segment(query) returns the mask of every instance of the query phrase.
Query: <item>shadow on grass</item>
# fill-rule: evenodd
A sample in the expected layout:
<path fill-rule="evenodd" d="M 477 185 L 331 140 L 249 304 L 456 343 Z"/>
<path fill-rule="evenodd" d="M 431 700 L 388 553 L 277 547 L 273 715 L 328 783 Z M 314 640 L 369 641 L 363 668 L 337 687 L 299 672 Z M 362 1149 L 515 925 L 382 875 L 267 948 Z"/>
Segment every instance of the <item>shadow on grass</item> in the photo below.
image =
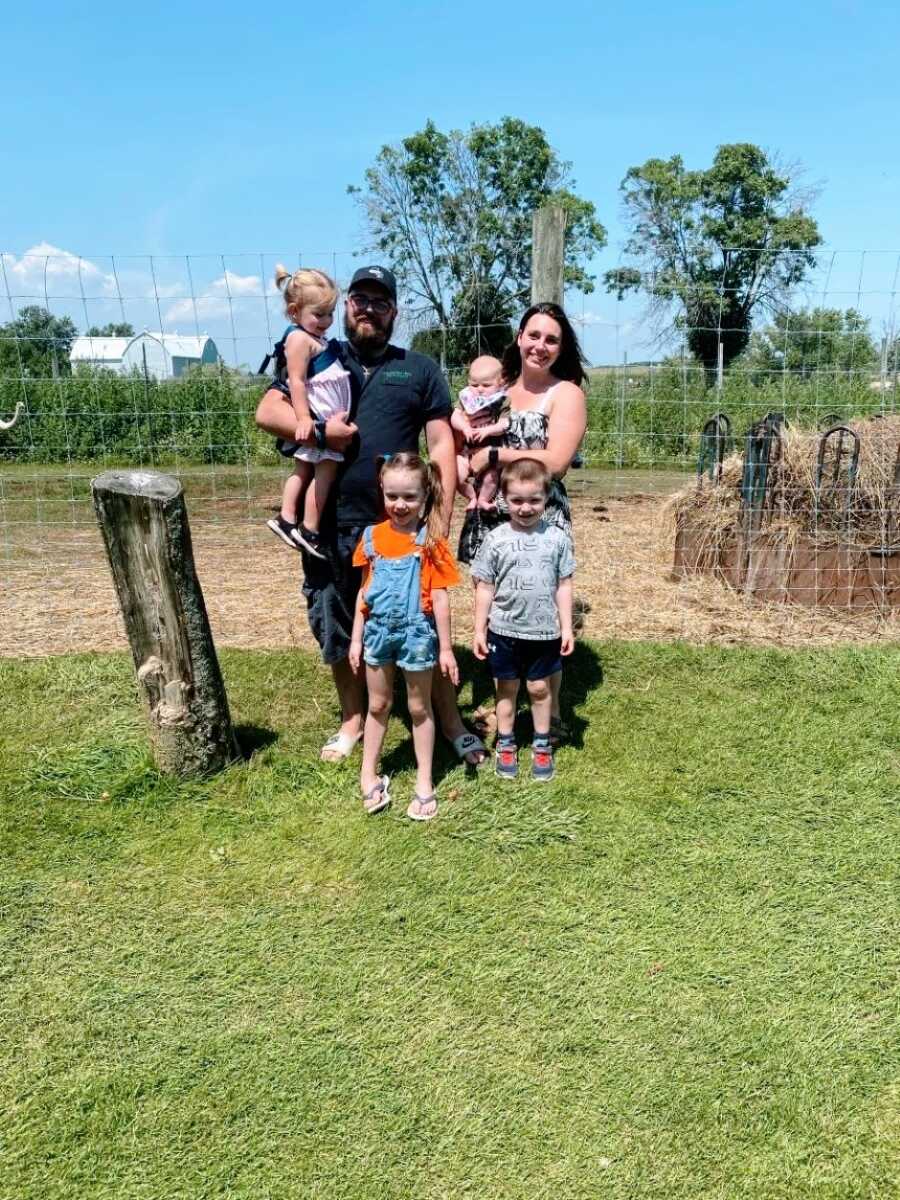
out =
<path fill-rule="evenodd" d="M 603 668 L 598 654 L 591 646 L 578 641 L 572 656 L 563 661 L 563 683 L 561 695 L 561 716 L 572 732 L 566 743 L 580 749 L 583 745 L 588 722 L 575 711 L 584 703 L 591 692 L 603 683 Z M 479 661 L 469 648 L 454 646 L 464 691 L 470 680 L 472 689 L 471 706 L 473 710 L 482 705 L 493 707 L 494 687 L 487 663 Z M 406 705 L 406 692 L 402 682 L 402 672 L 397 672 L 398 683 L 395 689 L 393 717 L 402 721 L 410 736 L 383 756 L 381 769 L 390 774 L 416 768 L 411 735 L 411 724 Z M 444 776 L 461 765 L 446 740 L 437 734 L 434 759 L 434 781 L 436 786 Z M 520 746 L 530 744 L 532 736 L 532 724 L 524 684 L 520 690 L 516 731 Z M 471 728 L 472 723 L 465 706 L 461 704 L 463 720 Z M 468 766 L 467 773 L 474 775 L 477 769 Z M 489 750 L 493 739 L 486 739 Z"/>
<path fill-rule="evenodd" d="M 279 740 L 279 735 L 271 729 L 251 724 L 239 724 L 234 727 L 235 733 L 241 758 L 246 762 L 258 751 L 266 748 Z"/>

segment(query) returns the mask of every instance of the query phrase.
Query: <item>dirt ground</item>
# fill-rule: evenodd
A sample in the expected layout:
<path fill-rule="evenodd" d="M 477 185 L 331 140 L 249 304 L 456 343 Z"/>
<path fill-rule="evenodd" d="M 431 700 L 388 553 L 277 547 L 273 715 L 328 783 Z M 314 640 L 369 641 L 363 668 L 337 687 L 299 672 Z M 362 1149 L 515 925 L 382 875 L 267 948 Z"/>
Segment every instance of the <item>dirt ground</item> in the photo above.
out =
<path fill-rule="evenodd" d="M 796 647 L 835 643 L 900 644 L 900 613 L 889 618 L 749 602 L 710 577 L 675 582 L 670 578 L 671 546 L 661 539 L 663 496 L 641 493 L 629 495 L 573 498 L 578 568 L 576 594 L 590 605 L 583 632 L 595 639 L 682 640 L 694 643 Z M 64 541 L 36 548 L 5 567 L 0 582 L 0 657 L 126 649 L 123 626 L 99 536 L 91 516 L 64 529 Z M 193 521 L 195 556 L 216 642 L 219 647 L 313 647 L 299 590 L 299 557 L 276 541 L 264 526 L 265 511 L 249 513 L 246 504 L 235 503 L 233 513 L 220 503 L 216 521 Z M 459 588 L 454 599 L 454 637 L 467 642 L 471 632 L 472 609 L 469 588 Z"/>

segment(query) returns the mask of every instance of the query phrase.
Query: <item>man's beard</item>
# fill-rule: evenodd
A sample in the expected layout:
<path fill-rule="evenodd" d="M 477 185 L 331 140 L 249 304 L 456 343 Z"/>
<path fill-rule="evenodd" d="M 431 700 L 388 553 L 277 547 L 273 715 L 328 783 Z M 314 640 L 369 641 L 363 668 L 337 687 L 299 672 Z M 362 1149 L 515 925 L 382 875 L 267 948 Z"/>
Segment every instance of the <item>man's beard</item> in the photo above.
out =
<path fill-rule="evenodd" d="M 345 331 L 348 339 L 361 359 L 378 357 L 387 345 L 393 332 L 394 322 L 393 318 L 383 327 L 378 326 L 373 322 L 369 323 L 372 332 L 360 332 L 359 323 L 351 327 L 349 322 L 345 321 Z"/>

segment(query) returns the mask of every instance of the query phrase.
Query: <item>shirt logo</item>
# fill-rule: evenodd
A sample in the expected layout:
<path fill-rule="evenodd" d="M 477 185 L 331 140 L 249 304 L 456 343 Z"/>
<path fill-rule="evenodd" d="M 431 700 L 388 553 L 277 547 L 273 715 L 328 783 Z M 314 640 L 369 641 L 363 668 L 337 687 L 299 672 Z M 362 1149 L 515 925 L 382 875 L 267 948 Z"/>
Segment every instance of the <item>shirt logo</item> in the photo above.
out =
<path fill-rule="evenodd" d="M 384 370 L 384 380 L 394 382 L 408 382 L 411 378 L 411 372 L 399 369 Z"/>

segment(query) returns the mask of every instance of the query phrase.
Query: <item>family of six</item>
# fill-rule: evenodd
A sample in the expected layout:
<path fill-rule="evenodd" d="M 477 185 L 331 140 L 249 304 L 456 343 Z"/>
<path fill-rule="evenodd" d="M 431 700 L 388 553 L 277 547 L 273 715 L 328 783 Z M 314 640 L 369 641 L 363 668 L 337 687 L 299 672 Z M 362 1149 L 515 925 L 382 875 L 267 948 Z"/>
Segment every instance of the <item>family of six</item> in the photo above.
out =
<path fill-rule="evenodd" d="M 363 738 L 362 793 L 368 813 L 390 804 L 389 779 L 377 771 L 398 666 L 405 676 L 417 765 L 416 792 L 406 812 L 415 820 L 429 820 L 437 811 L 431 768 L 436 722 L 460 758 L 477 767 L 488 757 L 484 743 L 463 725 L 456 702 L 458 671 L 450 640 L 449 588 L 460 580 L 447 540 L 458 479 L 465 473 L 467 509 L 458 558 L 469 564 L 476 589 L 475 654 L 488 660 L 496 682 L 498 731 L 495 769 L 502 778 L 515 778 L 519 766 L 512 728 L 520 679 L 526 680 L 535 728 L 531 773 L 538 781 L 553 777 L 553 744 L 565 734 L 559 708 L 562 656 L 572 652 L 572 575 L 574 570 L 569 503 L 562 480 L 586 431 L 584 375 L 578 341 L 562 309 L 549 303 L 530 307 L 501 363 L 486 356 L 473 361 L 458 410 L 453 410 L 445 380 L 433 359 L 390 343 L 398 305 L 392 272 L 377 266 L 355 272 L 344 304 L 345 341 L 327 340 L 338 289 L 322 271 L 277 272 L 290 323 L 276 349 L 276 378 L 258 405 L 257 422 L 295 462 L 272 532 L 302 552 L 309 625 L 332 672 L 341 711 L 341 727 L 322 746 L 322 759 L 337 762 Z M 417 454 L 424 434 L 427 462 Z"/>

